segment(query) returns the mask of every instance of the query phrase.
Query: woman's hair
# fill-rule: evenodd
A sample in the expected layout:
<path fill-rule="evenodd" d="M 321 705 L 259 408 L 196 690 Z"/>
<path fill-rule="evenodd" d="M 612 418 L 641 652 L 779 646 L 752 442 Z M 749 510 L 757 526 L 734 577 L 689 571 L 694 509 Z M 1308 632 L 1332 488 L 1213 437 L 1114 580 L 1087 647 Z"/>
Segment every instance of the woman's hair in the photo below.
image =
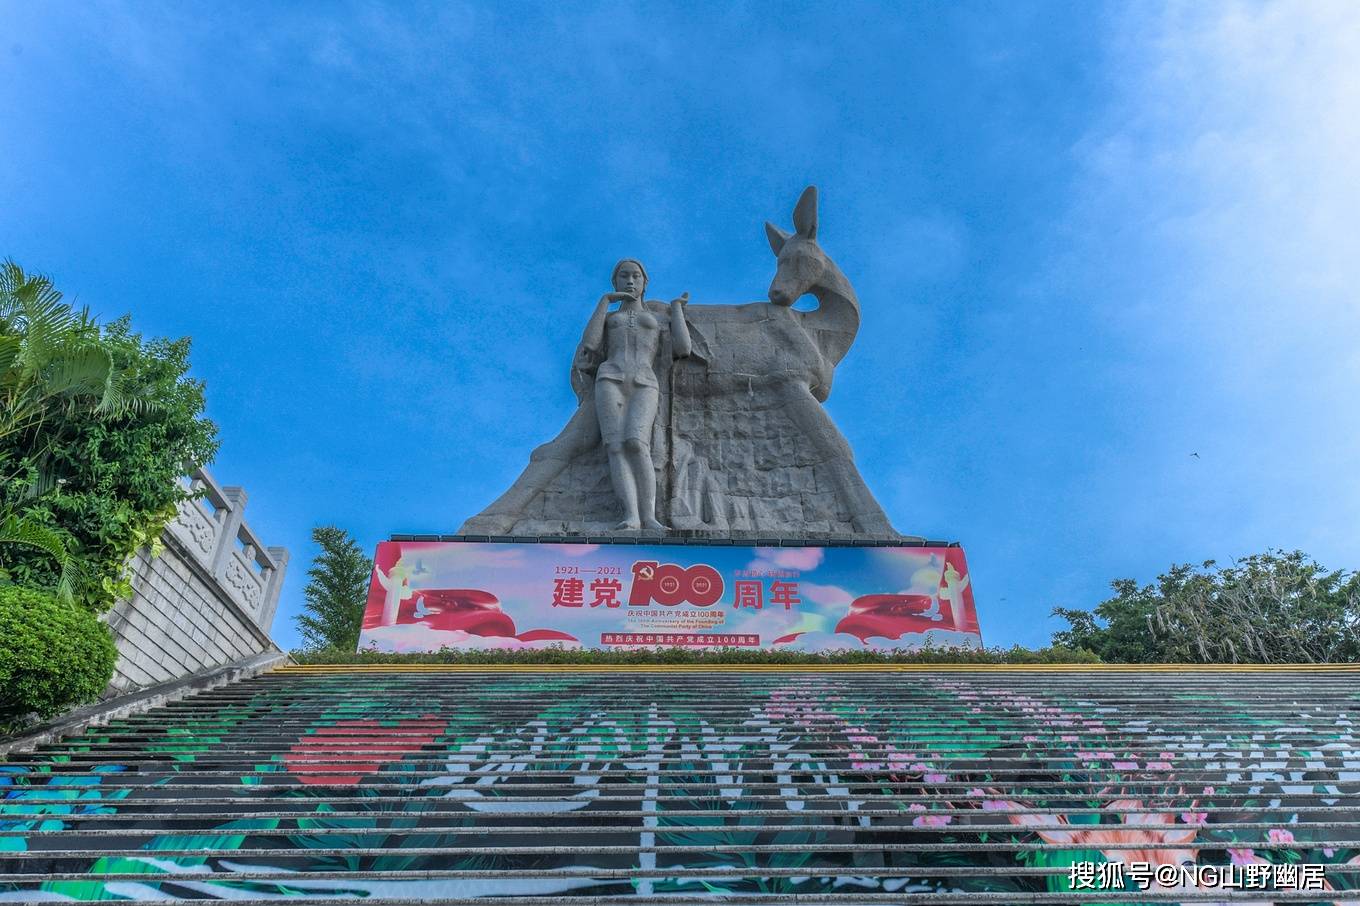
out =
<path fill-rule="evenodd" d="M 630 263 L 635 264 L 642 273 L 643 285 L 639 298 L 643 297 L 649 279 L 645 268 L 639 260 L 632 258 L 626 258 L 620 260 L 615 266 L 611 274 L 611 286 L 616 286 L 616 280 L 619 272 L 624 265 Z"/>

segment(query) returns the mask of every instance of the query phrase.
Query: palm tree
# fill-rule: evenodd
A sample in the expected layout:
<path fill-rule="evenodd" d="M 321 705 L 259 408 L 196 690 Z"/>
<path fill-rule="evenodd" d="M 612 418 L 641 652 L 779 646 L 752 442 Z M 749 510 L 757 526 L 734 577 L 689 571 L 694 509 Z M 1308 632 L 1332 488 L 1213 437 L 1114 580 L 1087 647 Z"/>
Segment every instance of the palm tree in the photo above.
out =
<path fill-rule="evenodd" d="M 38 462 L 40 475 L 18 494 L 20 502 L 41 494 L 51 483 L 41 466 L 60 430 L 62 416 L 83 410 L 108 419 L 149 409 L 149 403 L 132 388 L 107 349 L 100 343 L 99 328 L 86 310 L 77 311 L 66 304 L 47 276 L 26 274 L 19 265 L 8 259 L 0 267 L 0 444 L 23 435 L 26 449 L 21 462 Z M 28 519 L 18 512 L 17 501 L 0 501 L 0 545 L 20 544 L 45 550 L 61 563 L 58 594 L 70 601 L 78 569 L 59 532 Z M 13 456 L 0 447 L 0 486 L 16 481 L 23 470 L 14 471 Z"/>
<path fill-rule="evenodd" d="M 26 274 L 18 264 L 8 260 L 0 267 L 0 441 L 18 432 L 42 428 L 50 417 L 83 408 L 108 417 L 146 409 L 146 401 L 130 391 L 108 350 L 100 343 L 98 326 L 84 309 L 78 312 L 61 301 L 62 295 L 45 276 Z"/>

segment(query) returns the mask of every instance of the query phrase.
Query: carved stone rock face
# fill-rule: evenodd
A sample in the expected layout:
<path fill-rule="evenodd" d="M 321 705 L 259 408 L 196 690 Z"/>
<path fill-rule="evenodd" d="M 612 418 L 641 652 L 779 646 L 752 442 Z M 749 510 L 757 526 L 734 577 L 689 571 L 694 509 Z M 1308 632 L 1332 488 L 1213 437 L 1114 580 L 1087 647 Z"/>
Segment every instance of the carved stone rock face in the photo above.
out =
<path fill-rule="evenodd" d="M 858 303 L 849 282 L 816 243 L 816 190 L 808 189 L 795 211 L 795 234 L 766 227 L 779 262 L 769 301 L 740 305 L 688 305 L 684 311 L 694 349 L 690 357 L 672 361 L 668 335 L 660 342 L 655 365 L 662 395 L 650 449 L 658 480 L 657 516 L 674 531 L 698 537 L 767 536 L 801 539 L 849 535 L 900 538 L 860 477 L 848 445 L 820 404 L 830 392 L 834 367 L 848 349 L 860 324 Z M 530 466 L 510 490 L 460 529 L 465 534 L 608 534 L 618 520 L 618 505 L 611 489 L 605 453 L 580 411 L 558 438 L 535 451 Z M 797 311 L 790 305 L 806 292 L 819 298 L 816 311 Z M 664 324 L 665 306 L 650 302 L 646 304 Z M 587 392 L 580 401 L 584 411 L 592 403 Z"/>

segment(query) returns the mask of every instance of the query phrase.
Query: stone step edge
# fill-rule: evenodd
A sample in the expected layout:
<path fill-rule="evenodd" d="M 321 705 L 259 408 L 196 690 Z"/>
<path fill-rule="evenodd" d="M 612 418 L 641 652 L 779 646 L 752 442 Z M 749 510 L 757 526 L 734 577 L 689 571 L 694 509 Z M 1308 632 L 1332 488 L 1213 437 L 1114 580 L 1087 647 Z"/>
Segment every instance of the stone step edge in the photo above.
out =
<path fill-rule="evenodd" d="M 1360 673 L 1360 662 L 1354 663 L 1296 664 L 973 664 L 873 663 L 785 664 L 545 664 L 538 663 L 466 664 L 293 664 L 279 669 L 274 676 L 318 674 L 407 673 L 593 673 L 597 674 L 630 673 L 670 674 L 675 673 L 848 673 L 899 672 L 926 673 L 1050 673 L 1137 674 L 1326 673 Z"/>
<path fill-rule="evenodd" d="M 632 893 L 625 896 L 578 894 L 567 891 L 550 896 L 497 895 L 488 897 L 442 897 L 434 898 L 380 896 L 362 898 L 329 896 L 325 894 L 289 896 L 286 901 L 311 906 L 387 906 L 505 906 L 614 906 L 622 902 L 630 906 L 686 906 L 724 904 L 731 906 L 806 906 L 888 904 L 895 906 L 919 903 L 941 906 L 979 903 L 1000 906 L 1029 906 L 1035 904 L 1109 903 L 1129 904 L 1130 891 L 1082 891 L 1075 900 L 1073 892 L 941 892 L 934 890 L 903 890 L 893 893 L 870 892 L 761 894 L 714 892 L 653 895 Z M 1224 889 L 1187 891 L 1154 889 L 1137 892 L 1138 902 L 1175 904 L 1192 903 L 1221 904 L 1225 899 Z M 1265 890 L 1275 903 L 1319 903 L 1318 891 Z M 233 906 L 280 906 L 280 898 L 244 898 L 231 900 Z M 153 899 L 121 899 L 123 904 L 165 903 L 160 897 Z M 182 903 L 213 903 L 221 900 L 198 899 L 174 901 Z M 139 875 L 162 884 L 166 881 L 159 876 Z M 871 869 L 861 869 L 856 876 L 872 877 Z"/>
<path fill-rule="evenodd" d="M 116 719 L 137 715 L 195 694 L 254 677 L 262 673 L 292 663 L 290 654 L 275 650 L 113 698 L 71 711 L 49 721 L 9 736 L 0 736 L 0 761 L 12 753 L 31 751 L 38 746 L 53 743 Z"/>
<path fill-rule="evenodd" d="M 883 836 L 914 836 L 940 832 L 936 827 L 906 823 L 860 823 L 852 827 L 844 823 L 764 823 L 757 832 L 748 825 L 720 824 L 647 823 L 654 820 L 651 813 L 638 811 L 627 816 L 637 821 L 607 825 L 558 824 L 554 825 L 423 824 L 417 827 L 347 826 L 298 829 L 217 827 L 187 828 L 148 827 L 13 829 L 0 830 L 0 837 L 46 838 L 63 840 L 110 837 L 149 838 L 170 836 L 268 838 L 283 836 L 331 837 L 370 833 L 393 837 L 432 835 L 452 837 L 473 836 L 524 836 L 547 833 L 592 836 L 633 836 L 640 832 L 669 835 L 708 831 L 752 835 L 786 832 L 840 832 L 871 833 Z M 978 817 L 997 815 L 979 810 L 937 809 L 926 812 L 899 812 L 890 817 L 901 822 L 915 815 Z M 1360 829 L 1360 821 L 1288 821 L 1289 829 L 1304 827 L 1316 830 Z M 949 834 L 993 834 L 1014 824 L 949 824 Z M 1281 828 L 1281 821 L 1215 822 L 1214 830 L 1248 830 Z M 1078 812 L 1042 812 L 1034 810 L 1006 810 L 1001 816 L 1067 817 Z M 1026 822 L 1024 826 L 1032 830 L 1071 830 L 1072 824 L 1057 820 L 1046 822 Z M 292 814 L 287 818 L 335 820 L 333 812 Z M 843 813 L 843 818 L 873 818 L 857 811 Z M 1118 811 L 1118 815 L 1158 813 L 1145 810 Z M 224 820 L 238 821 L 251 816 L 241 813 Z M 292 848 L 254 846 L 286 852 Z M 873 850 L 875 842 L 856 844 Z M 183 817 L 170 817 L 163 820 L 184 821 Z M 1089 825 L 1109 829 L 1118 825 Z M 675 816 L 669 812 L 662 815 L 669 820 Z M 66 850 L 87 848 L 66 846 Z"/>
<path fill-rule="evenodd" d="M 256 869 L 252 870 L 194 871 L 190 882 L 292 880 L 314 883 L 318 881 L 395 881 L 497 879 L 585 879 L 602 881 L 647 878 L 659 880 L 693 880 L 707 878 L 849 878 L 858 877 L 923 879 L 966 878 L 1068 877 L 1068 865 L 1032 866 L 929 865 L 925 866 L 832 866 L 808 865 L 793 867 L 732 864 L 728 866 L 689 867 L 681 865 L 652 868 L 587 866 L 569 868 L 341 870 Z M 139 881 L 147 883 L 177 883 L 187 878 L 184 872 L 153 871 L 52 872 L 42 876 L 41 881 Z M 1343 863 L 1322 863 L 1330 877 L 1356 875 L 1360 869 Z M 0 884 L 35 884 L 38 879 L 32 874 L 0 873 Z M 1204 866 L 1226 869 L 1230 866 L 1204 862 Z M 138 851 L 145 858 L 147 851 Z"/>

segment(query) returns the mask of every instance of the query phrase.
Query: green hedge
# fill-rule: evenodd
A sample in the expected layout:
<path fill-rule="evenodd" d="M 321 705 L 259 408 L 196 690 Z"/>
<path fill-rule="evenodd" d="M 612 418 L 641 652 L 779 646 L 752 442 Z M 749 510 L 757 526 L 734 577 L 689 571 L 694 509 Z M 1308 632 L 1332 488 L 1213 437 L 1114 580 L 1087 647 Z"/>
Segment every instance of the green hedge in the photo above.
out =
<path fill-rule="evenodd" d="M 33 717 L 48 718 L 76 705 L 97 699 L 112 677 L 117 652 L 106 626 L 89 610 L 74 604 L 62 604 L 50 593 L 16 585 L 0 586 L 0 733 L 11 732 Z"/>
<path fill-rule="evenodd" d="M 1016 646 L 1011 648 L 959 649 L 926 649 L 914 652 L 892 653 L 852 650 L 818 654 L 789 651 L 755 651 L 731 648 L 696 651 L 678 648 L 624 651 L 571 650 L 560 648 L 530 649 L 514 651 L 494 650 L 465 652 L 446 649 L 437 653 L 415 654 L 395 654 L 372 651 L 353 652 L 336 650 L 295 651 L 290 654 L 297 663 L 306 665 L 455 664 L 486 665 L 504 664 L 646 665 L 696 664 L 709 665 L 751 664 L 798 665 L 835 664 L 1067 664 L 1099 663 L 1100 659 L 1088 651 L 1065 648 L 1057 646 L 1034 650 Z"/>

